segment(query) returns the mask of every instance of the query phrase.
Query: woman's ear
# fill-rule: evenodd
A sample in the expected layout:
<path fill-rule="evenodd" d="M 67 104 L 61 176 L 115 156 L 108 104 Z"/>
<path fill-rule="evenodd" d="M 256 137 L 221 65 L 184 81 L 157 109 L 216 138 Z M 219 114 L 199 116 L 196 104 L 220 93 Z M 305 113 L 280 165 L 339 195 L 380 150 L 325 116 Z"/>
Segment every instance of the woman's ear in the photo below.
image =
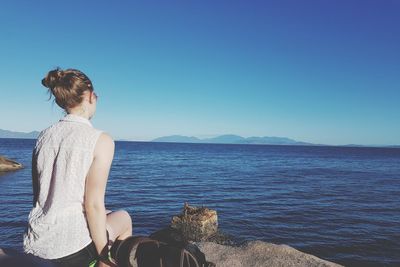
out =
<path fill-rule="evenodd" d="M 87 91 L 89 95 L 88 97 L 89 99 L 89 103 L 92 104 L 93 104 L 96 99 L 95 100 L 96 96 L 94 92 L 95 91 Z"/>

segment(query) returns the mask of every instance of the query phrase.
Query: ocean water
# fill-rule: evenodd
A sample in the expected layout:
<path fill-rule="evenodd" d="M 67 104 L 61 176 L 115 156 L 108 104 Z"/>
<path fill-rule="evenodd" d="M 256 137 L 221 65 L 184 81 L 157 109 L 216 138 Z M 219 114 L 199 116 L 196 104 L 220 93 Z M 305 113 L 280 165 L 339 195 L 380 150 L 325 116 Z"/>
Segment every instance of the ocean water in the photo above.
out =
<path fill-rule="evenodd" d="M 287 244 L 301 251 L 348 266 L 400 266 L 400 149 L 390 148 L 363 148 L 341 147 L 202 144 L 134 142 L 116 142 L 116 149 L 106 193 L 106 206 L 110 209 L 125 209 L 133 216 L 135 234 L 148 234 L 169 224 L 172 216 L 180 212 L 185 201 L 195 205 L 203 205 L 218 210 L 220 230 L 233 236 L 237 244 L 256 239 L 279 244 Z M 30 169 L 31 151 L 35 140 L 0 139 L 0 153 L 25 164 L 25 169 L 0 175 L 0 247 L 9 247 L 21 250 L 23 233 L 31 206 L 32 196 Z"/>

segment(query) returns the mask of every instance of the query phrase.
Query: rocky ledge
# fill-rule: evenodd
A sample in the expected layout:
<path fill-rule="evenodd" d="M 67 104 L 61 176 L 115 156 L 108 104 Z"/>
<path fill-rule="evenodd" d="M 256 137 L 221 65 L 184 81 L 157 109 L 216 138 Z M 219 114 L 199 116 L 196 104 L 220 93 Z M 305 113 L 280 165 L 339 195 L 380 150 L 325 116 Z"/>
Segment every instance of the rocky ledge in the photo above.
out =
<path fill-rule="evenodd" d="M 217 267 L 247 267 L 251 266 L 258 267 L 264 266 L 275 267 L 326 267 L 339 267 L 340 265 L 318 258 L 312 255 L 301 252 L 287 245 L 279 245 L 258 241 L 251 241 L 245 245 L 238 247 L 223 245 L 211 242 L 201 242 L 197 243 L 200 249 L 206 256 L 207 260 L 215 263 Z"/>
<path fill-rule="evenodd" d="M 9 159 L 3 156 L 0 156 L 0 172 L 11 171 L 17 170 L 22 168 L 23 167 L 22 164 L 19 163 L 15 161 Z"/>
<path fill-rule="evenodd" d="M 312 255 L 301 252 L 291 247 L 284 245 L 278 245 L 267 243 L 260 241 L 252 241 L 241 247 L 236 247 L 209 242 L 202 242 L 196 243 L 205 254 L 208 261 L 215 263 L 217 267 L 261 267 L 265 266 L 274 267 L 338 267 L 342 265 L 340 265 L 320 259 Z M 4 252 L 0 248 L 0 266 L 14 266 L 13 263 L 32 263 L 28 266 L 41 267 L 49 267 L 53 266 L 45 262 L 36 262 L 28 258 L 24 259 L 24 256 L 13 256 L 13 258 L 6 257 Z M 132 266 L 137 266 L 135 262 L 131 260 Z"/>

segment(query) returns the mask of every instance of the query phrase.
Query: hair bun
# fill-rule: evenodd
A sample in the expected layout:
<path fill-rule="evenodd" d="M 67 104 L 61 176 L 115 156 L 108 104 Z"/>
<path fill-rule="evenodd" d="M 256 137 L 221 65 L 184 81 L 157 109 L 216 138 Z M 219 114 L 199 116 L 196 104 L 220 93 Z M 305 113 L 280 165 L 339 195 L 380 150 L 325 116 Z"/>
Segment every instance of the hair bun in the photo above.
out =
<path fill-rule="evenodd" d="M 59 106 L 65 110 L 75 107 L 81 104 L 84 99 L 84 93 L 88 91 L 93 92 L 94 88 L 89 78 L 82 72 L 76 69 L 69 69 L 61 70 L 60 68 L 56 68 L 56 69 L 49 71 L 45 78 L 42 79 L 42 85 L 48 88 L 48 91 L 50 95 L 49 100 L 53 95 L 55 101 Z"/>
<path fill-rule="evenodd" d="M 64 71 L 59 68 L 57 68 L 49 72 L 48 73 L 46 77 L 42 79 L 42 85 L 52 90 L 54 88 L 59 84 L 65 75 Z"/>

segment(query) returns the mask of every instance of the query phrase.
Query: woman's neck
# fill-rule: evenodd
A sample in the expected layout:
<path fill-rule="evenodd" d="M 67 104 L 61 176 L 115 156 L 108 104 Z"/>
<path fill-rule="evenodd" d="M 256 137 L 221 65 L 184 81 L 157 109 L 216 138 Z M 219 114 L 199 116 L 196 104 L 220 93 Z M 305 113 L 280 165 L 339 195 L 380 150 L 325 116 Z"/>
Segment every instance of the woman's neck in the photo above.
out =
<path fill-rule="evenodd" d="M 91 113 L 90 115 L 88 109 L 83 106 L 79 106 L 71 109 L 68 109 L 67 112 L 69 114 L 71 114 L 82 117 L 89 120 L 91 119 Z"/>

